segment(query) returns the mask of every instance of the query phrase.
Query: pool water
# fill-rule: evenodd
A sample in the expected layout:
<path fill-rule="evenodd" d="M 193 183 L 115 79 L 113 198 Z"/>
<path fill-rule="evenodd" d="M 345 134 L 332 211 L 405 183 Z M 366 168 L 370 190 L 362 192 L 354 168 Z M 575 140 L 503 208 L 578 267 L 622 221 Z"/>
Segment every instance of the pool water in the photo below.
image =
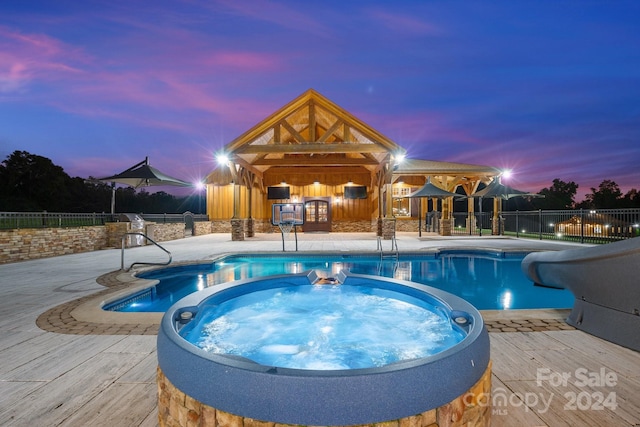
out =
<path fill-rule="evenodd" d="M 385 259 L 381 262 L 380 257 L 375 255 L 277 255 L 231 255 L 210 264 L 202 264 L 165 268 L 139 274 L 141 278 L 161 280 L 159 284 L 132 297 L 106 305 L 105 310 L 132 312 L 165 312 L 173 304 L 188 294 L 219 284 L 236 280 L 280 274 L 295 273 L 313 270 L 321 277 L 332 277 L 344 269 L 357 274 L 371 274 L 411 281 L 441 289 L 465 299 L 478 309 L 489 310 L 560 308 L 572 308 L 574 298 L 570 291 L 536 286 L 521 271 L 520 264 L 526 253 L 497 253 L 486 251 L 444 251 L 432 254 L 400 255 L 399 259 Z"/>
<path fill-rule="evenodd" d="M 283 287 L 252 292 L 215 304 L 205 305 L 200 311 L 204 313 L 196 326 L 190 325 L 181 335 L 190 342 L 211 353 L 242 356 L 262 365 L 300 369 L 331 370 L 379 367 L 396 362 L 421 358 L 436 354 L 462 341 L 466 334 L 454 325 L 442 310 L 421 299 L 393 291 L 363 286 L 337 285 L 304 285 Z"/>

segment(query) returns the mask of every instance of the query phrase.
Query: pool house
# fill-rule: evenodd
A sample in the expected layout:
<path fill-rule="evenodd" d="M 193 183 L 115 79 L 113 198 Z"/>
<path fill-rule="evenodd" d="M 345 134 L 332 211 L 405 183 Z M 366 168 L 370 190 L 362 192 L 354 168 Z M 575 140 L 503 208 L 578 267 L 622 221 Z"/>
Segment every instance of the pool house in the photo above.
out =
<path fill-rule="evenodd" d="M 272 230 L 272 204 L 277 203 L 298 203 L 304 207 L 304 223 L 301 232 L 373 232 L 387 239 L 396 231 L 415 231 L 428 212 L 438 212 L 437 232 L 444 236 L 451 235 L 453 198 L 405 198 L 428 181 L 444 190 L 469 195 L 475 192 L 481 183 L 488 183 L 503 172 L 496 167 L 408 158 L 404 148 L 314 90 L 310 89 L 226 145 L 217 157 L 218 165 L 206 178 L 207 211 L 214 232 L 231 232 L 233 240 L 242 240 L 255 234 Z M 474 203 L 471 197 L 468 201 L 467 227 L 474 227 Z M 496 216 L 501 206 L 496 199 L 494 209 Z"/>

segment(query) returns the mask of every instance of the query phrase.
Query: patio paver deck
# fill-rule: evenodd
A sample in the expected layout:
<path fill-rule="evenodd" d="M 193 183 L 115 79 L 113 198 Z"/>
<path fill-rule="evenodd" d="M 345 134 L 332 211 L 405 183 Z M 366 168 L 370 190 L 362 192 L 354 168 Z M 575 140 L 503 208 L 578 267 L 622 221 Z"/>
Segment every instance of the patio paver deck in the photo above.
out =
<path fill-rule="evenodd" d="M 80 302 L 109 291 L 104 286 L 120 286 L 113 278 L 120 263 L 120 251 L 115 249 L 9 264 L 0 266 L 0 426 L 156 426 L 156 382 L 155 328 L 147 323 L 138 323 L 110 325 L 98 322 L 77 321 L 69 314 Z M 574 329 L 562 322 L 564 311 L 514 311 L 510 312 L 482 312 L 491 335 L 494 402 L 497 396 L 504 397 L 493 409 L 492 426 L 640 426 L 640 353 L 613 344 Z M 282 252 L 280 234 L 265 234 L 240 242 L 230 242 L 230 235 L 206 235 L 162 243 L 173 253 L 175 261 L 207 259 L 223 253 L 273 250 Z M 568 247 L 559 243 L 488 237 L 448 238 L 426 235 L 419 239 L 415 233 L 398 233 L 399 250 L 427 250 L 440 247 L 463 247 L 539 249 L 560 249 Z M 376 251 L 376 238 L 372 233 L 298 234 L 300 251 Z M 163 255 L 150 246 L 127 250 L 127 258 L 164 260 Z M 600 384 L 595 379 L 603 372 L 615 375 L 616 383 Z M 558 374 L 571 377 L 563 384 L 554 384 Z M 584 375 L 593 375 L 593 381 L 583 384 Z M 293 241 L 287 241 L 287 250 L 293 250 Z M 598 402 L 601 395 L 610 399 Z"/>

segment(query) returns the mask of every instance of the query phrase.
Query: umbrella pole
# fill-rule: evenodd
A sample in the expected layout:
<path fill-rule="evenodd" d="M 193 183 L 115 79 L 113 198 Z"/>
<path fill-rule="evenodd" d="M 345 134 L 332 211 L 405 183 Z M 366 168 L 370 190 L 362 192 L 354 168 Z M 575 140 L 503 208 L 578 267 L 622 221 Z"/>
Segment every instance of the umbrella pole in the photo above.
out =
<path fill-rule="evenodd" d="M 421 212 L 422 200 L 419 200 L 418 207 L 418 219 L 419 237 L 423 236 L 422 235 L 422 227 Z"/>
<path fill-rule="evenodd" d="M 113 216 L 115 213 L 115 197 L 116 195 L 115 182 L 112 182 L 112 186 L 111 203 L 110 210 L 111 208 L 111 215 Z"/>
<path fill-rule="evenodd" d="M 481 196 L 479 199 L 479 209 L 480 217 L 478 223 L 479 221 L 479 235 L 481 238 L 482 234 L 482 221 L 483 217 L 482 212 L 483 207 L 482 209 L 483 198 Z"/>

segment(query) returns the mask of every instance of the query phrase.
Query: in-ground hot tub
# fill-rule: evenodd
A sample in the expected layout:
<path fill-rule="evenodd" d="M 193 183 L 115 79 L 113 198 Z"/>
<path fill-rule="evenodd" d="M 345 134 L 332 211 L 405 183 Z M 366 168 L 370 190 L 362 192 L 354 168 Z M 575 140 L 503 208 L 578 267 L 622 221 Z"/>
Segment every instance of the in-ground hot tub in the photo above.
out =
<path fill-rule="evenodd" d="M 233 417 L 296 425 L 358 425 L 422 416 L 434 423 L 441 417 L 448 417 L 453 421 L 463 418 L 483 426 L 489 417 L 490 372 L 489 339 L 480 314 L 473 306 L 457 296 L 416 283 L 374 276 L 340 273 L 336 279 L 320 279 L 312 272 L 290 275 L 282 275 L 237 281 L 204 290 L 183 298 L 165 313 L 158 336 L 159 384 L 159 419 L 161 425 L 177 422 L 182 425 L 197 422 L 208 425 Z M 227 309 L 241 315 L 251 304 L 261 309 L 265 295 L 275 298 L 300 291 L 308 292 L 325 291 L 327 286 L 333 290 L 349 293 L 354 289 L 365 290 L 359 300 L 388 299 L 397 314 L 416 309 L 430 311 L 429 318 L 416 328 L 428 331 L 435 316 L 436 329 L 445 334 L 435 336 L 432 343 L 421 349 L 425 336 L 418 337 L 418 342 L 402 341 L 393 349 L 376 349 L 373 356 L 363 354 L 357 339 L 339 345 L 347 360 L 298 365 L 318 338 L 302 338 L 303 342 L 292 343 L 285 332 L 282 345 L 270 341 L 245 355 L 238 349 L 243 343 L 228 344 L 216 333 L 235 330 L 236 324 L 230 326 Z M 272 336 L 274 315 L 257 321 L 268 332 L 251 335 L 251 342 L 258 335 Z M 401 328 L 381 319 L 379 323 L 394 335 L 405 336 Z M 308 309 L 299 309 L 300 321 L 312 315 Z M 333 332 L 333 325 L 319 328 L 330 336 Z M 263 353 L 275 353 L 275 359 L 262 359 Z M 333 352 L 330 345 L 321 348 L 322 353 Z M 346 299 L 353 314 L 354 300 Z M 374 331 L 368 334 L 374 337 L 384 334 Z M 364 305 L 360 311 L 374 310 Z M 340 294 L 336 301 L 343 301 L 344 295 Z M 288 323 L 298 323 L 294 318 Z"/>

